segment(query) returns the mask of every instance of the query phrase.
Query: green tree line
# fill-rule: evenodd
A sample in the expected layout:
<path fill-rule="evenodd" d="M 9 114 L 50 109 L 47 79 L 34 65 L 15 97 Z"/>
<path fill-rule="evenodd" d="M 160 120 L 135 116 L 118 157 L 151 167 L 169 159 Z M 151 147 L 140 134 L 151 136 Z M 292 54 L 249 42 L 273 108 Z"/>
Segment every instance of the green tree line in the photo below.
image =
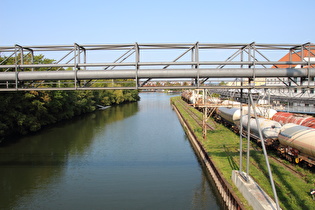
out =
<path fill-rule="evenodd" d="M 138 101 L 140 98 L 137 90 L 84 90 L 74 91 L 56 90 L 50 91 L 36 91 L 14 92 L 0 92 L 0 142 L 13 134 L 20 134 L 22 135 L 39 130 L 44 126 L 55 123 L 62 120 L 69 119 L 75 116 L 94 111 L 97 109 L 97 105 L 102 105 L 104 106 L 118 104 Z M 34 57 L 34 63 L 52 63 L 54 60 L 44 58 L 44 56 L 40 55 Z M 15 58 L 0 57 L 0 63 L 5 64 L 14 64 Z M 39 87 L 51 87 L 56 85 L 56 83 L 50 84 L 43 84 Z M 120 83 L 118 84 L 113 84 L 117 87 L 121 86 L 125 83 Z M 102 85 L 113 85 L 110 83 L 105 83 Z M 66 84 L 62 84 L 62 88 L 68 85 Z"/>

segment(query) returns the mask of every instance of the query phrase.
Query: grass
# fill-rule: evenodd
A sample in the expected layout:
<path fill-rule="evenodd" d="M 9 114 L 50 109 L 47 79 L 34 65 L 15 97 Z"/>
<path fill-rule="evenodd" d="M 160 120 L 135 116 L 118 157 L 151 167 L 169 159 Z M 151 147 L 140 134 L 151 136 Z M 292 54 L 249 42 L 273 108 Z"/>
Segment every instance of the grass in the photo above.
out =
<path fill-rule="evenodd" d="M 232 170 L 239 170 L 239 147 L 240 137 L 227 128 L 220 124 L 216 124 L 216 130 L 207 132 L 207 138 L 205 141 L 202 136 L 202 130 L 198 124 L 193 121 L 187 113 L 179 101 L 181 97 L 175 97 L 170 100 L 176 105 L 186 121 L 189 123 L 198 139 L 201 142 L 218 169 L 219 169 L 225 179 L 231 184 L 242 201 L 247 205 L 243 197 L 234 185 L 231 179 Z M 299 170 L 306 174 L 305 178 L 298 177 L 291 172 L 276 161 L 269 159 L 274 181 L 280 204 L 281 209 L 315 209 L 315 202 L 311 197 L 309 192 L 311 188 L 315 188 L 314 184 L 315 178 L 315 173 L 309 170 L 301 168 L 297 166 L 297 170 Z M 267 168 L 264 156 L 262 152 L 253 150 L 255 143 L 251 143 L 250 152 L 250 163 L 249 174 L 260 186 L 264 191 L 268 193 L 271 198 L 274 198 L 271 186 Z M 243 157 L 243 163 L 242 170 L 246 171 L 246 155 L 244 152 Z M 247 140 L 243 138 L 243 151 L 246 151 Z M 194 111 L 199 112 L 192 107 L 191 107 Z M 248 205 L 246 208 L 250 208 Z"/>

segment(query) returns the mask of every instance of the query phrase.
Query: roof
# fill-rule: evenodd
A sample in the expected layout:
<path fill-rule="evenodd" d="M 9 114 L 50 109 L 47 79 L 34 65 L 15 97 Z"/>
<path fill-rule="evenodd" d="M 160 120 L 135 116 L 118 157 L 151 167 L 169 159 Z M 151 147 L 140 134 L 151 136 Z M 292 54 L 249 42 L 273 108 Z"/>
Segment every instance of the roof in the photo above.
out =
<path fill-rule="evenodd" d="M 290 61 L 294 62 L 301 61 L 309 61 L 309 58 L 311 61 L 315 61 L 315 45 L 311 44 L 313 45 L 309 45 L 305 46 L 303 51 L 301 50 L 297 51 L 295 50 L 291 50 L 293 51 L 286 54 L 286 55 L 279 60 L 281 62 Z M 301 68 L 301 66 L 299 65 L 275 65 L 271 68 Z M 303 66 L 303 68 L 307 68 L 308 66 Z M 314 68 L 314 65 L 309 66 L 311 67 Z M 303 55 L 303 59 L 302 57 Z"/>

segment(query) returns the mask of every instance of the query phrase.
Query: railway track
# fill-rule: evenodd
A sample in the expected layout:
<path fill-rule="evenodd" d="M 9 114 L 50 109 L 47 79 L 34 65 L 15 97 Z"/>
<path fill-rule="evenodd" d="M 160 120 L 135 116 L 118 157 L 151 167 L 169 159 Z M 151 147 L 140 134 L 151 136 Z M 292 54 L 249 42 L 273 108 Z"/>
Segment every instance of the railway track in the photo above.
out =
<path fill-rule="evenodd" d="M 272 159 L 273 160 L 284 167 L 285 168 L 287 169 L 297 176 L 302 178 L 306 176 L 306 175 L 300 172 L 295 169 L 294 165 L 290 164 L 286 164 L 284 160 L 283 160 L 278 157 L 274 157 L 273 155 L 268 154 L 268 158 Z M 262 148 L 258 145 L 253 147 L 252 148 L 256 151 L 262 151 Z"/>
<path fill-rule="evenodd" d="M 187 104 L 187 103 L 180 99 L 177 102 L 181 104 L 187 114 L 189 114 L 197 124 L 201 127 L 203 126 L 203 121 L 202 117 L 201 117 L 191 110 L 191 106 Z M 292 165 L 289 165 L 284 162 L 284 160 L 278 158 L 271 155 L 268 155 L 269 158 L 275 161 L 281 165 L 286 168 L 297 176 L 302 178 L 306 176 L 306 175 L 294 169 L 296 168 Z M 257 146 L 251 147 L 255 150 L 258 151 L 262 151 L 261 147 Z M 212 130 L 216 129 L 208 123 L 207 124 L 207 129 Z"/>
<path fill-rule="evenodd" d="M 184 109 L 186 113 L 190 115 L 199 126 L 202 127 L 203 125 L 203 119 L 190 109 L 192 107 L 182 100 L 178 100 L 178 103 L 180 103 Z M 295 171 L 295 167 L 293 165 L 289 165 L 284 162 L 284 160 L 282 160 L 277 157 L 271 156 L 273 155 L 268 155 L 269 158 L 275 161 L 281 165 L 286 168 L 297 176 L 302 178 L 306 176 L 306 175 L 296 170 Z M 207 129 L 212 130 L 216 129 L 208 123 L 207 124 Z M 258 151 L 262 151 L 262 150 L 257 144 L 257 147 L 251 147 L 255 150 Z"/>
<path fill-rule="evenodd" d="M 285 163 L 284 162 L 284 161 L 280 159 L 269 155 L 268 157 L 269 157 L 275 161 L 282 165 L 286 168 L 300 177 L 302 177 L 302 178 L 306 176 L 306 175 L 296 170 L 295 169 L 293 165 L 289 165 Z"/>
<path fill-rule="evenodd" d="M 187 103 L 180 99 L 178 99 L 177 102 L 181 104 L 187 114 L 189 114 L 198 125 L 202 128 L 203 126 L 203 119 L 190 109 L 192 107 L 187 104 Z M 206 123 L 207 129 L 210 130 L 215 130 L 214 126 L 213 126 L 208 123 Z"/>

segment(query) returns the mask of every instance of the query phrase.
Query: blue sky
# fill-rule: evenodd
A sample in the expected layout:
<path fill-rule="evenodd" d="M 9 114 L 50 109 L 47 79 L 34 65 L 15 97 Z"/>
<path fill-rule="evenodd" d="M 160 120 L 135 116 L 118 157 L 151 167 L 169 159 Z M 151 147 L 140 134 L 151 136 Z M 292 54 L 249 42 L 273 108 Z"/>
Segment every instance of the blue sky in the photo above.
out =
<path fill-rule="evenodd" d="M 131 1 L 123 0 L 55 0 L 51 1 L 23 0 L 1 0 L 0 15 L 1 23 L 0 46 L 11 46 L 15 44 L 26 45 L 38 45 L 71 44 L 75 43 L 84 44 L 129 43 L 193 43 L 198 41 L 204 43 L 250 43 L 254 41 L 258 43 L 283 43 L 302 44 L 306 42 L 315 42 L 315 32 L 313 10 L 315 6 L 315 0 L 265 0 L 261 1 L 247 0 L 182 0 L 178 1 L 172 0 L 161 0 L 157 1 L 143 0 L 135 0 Z"/>

